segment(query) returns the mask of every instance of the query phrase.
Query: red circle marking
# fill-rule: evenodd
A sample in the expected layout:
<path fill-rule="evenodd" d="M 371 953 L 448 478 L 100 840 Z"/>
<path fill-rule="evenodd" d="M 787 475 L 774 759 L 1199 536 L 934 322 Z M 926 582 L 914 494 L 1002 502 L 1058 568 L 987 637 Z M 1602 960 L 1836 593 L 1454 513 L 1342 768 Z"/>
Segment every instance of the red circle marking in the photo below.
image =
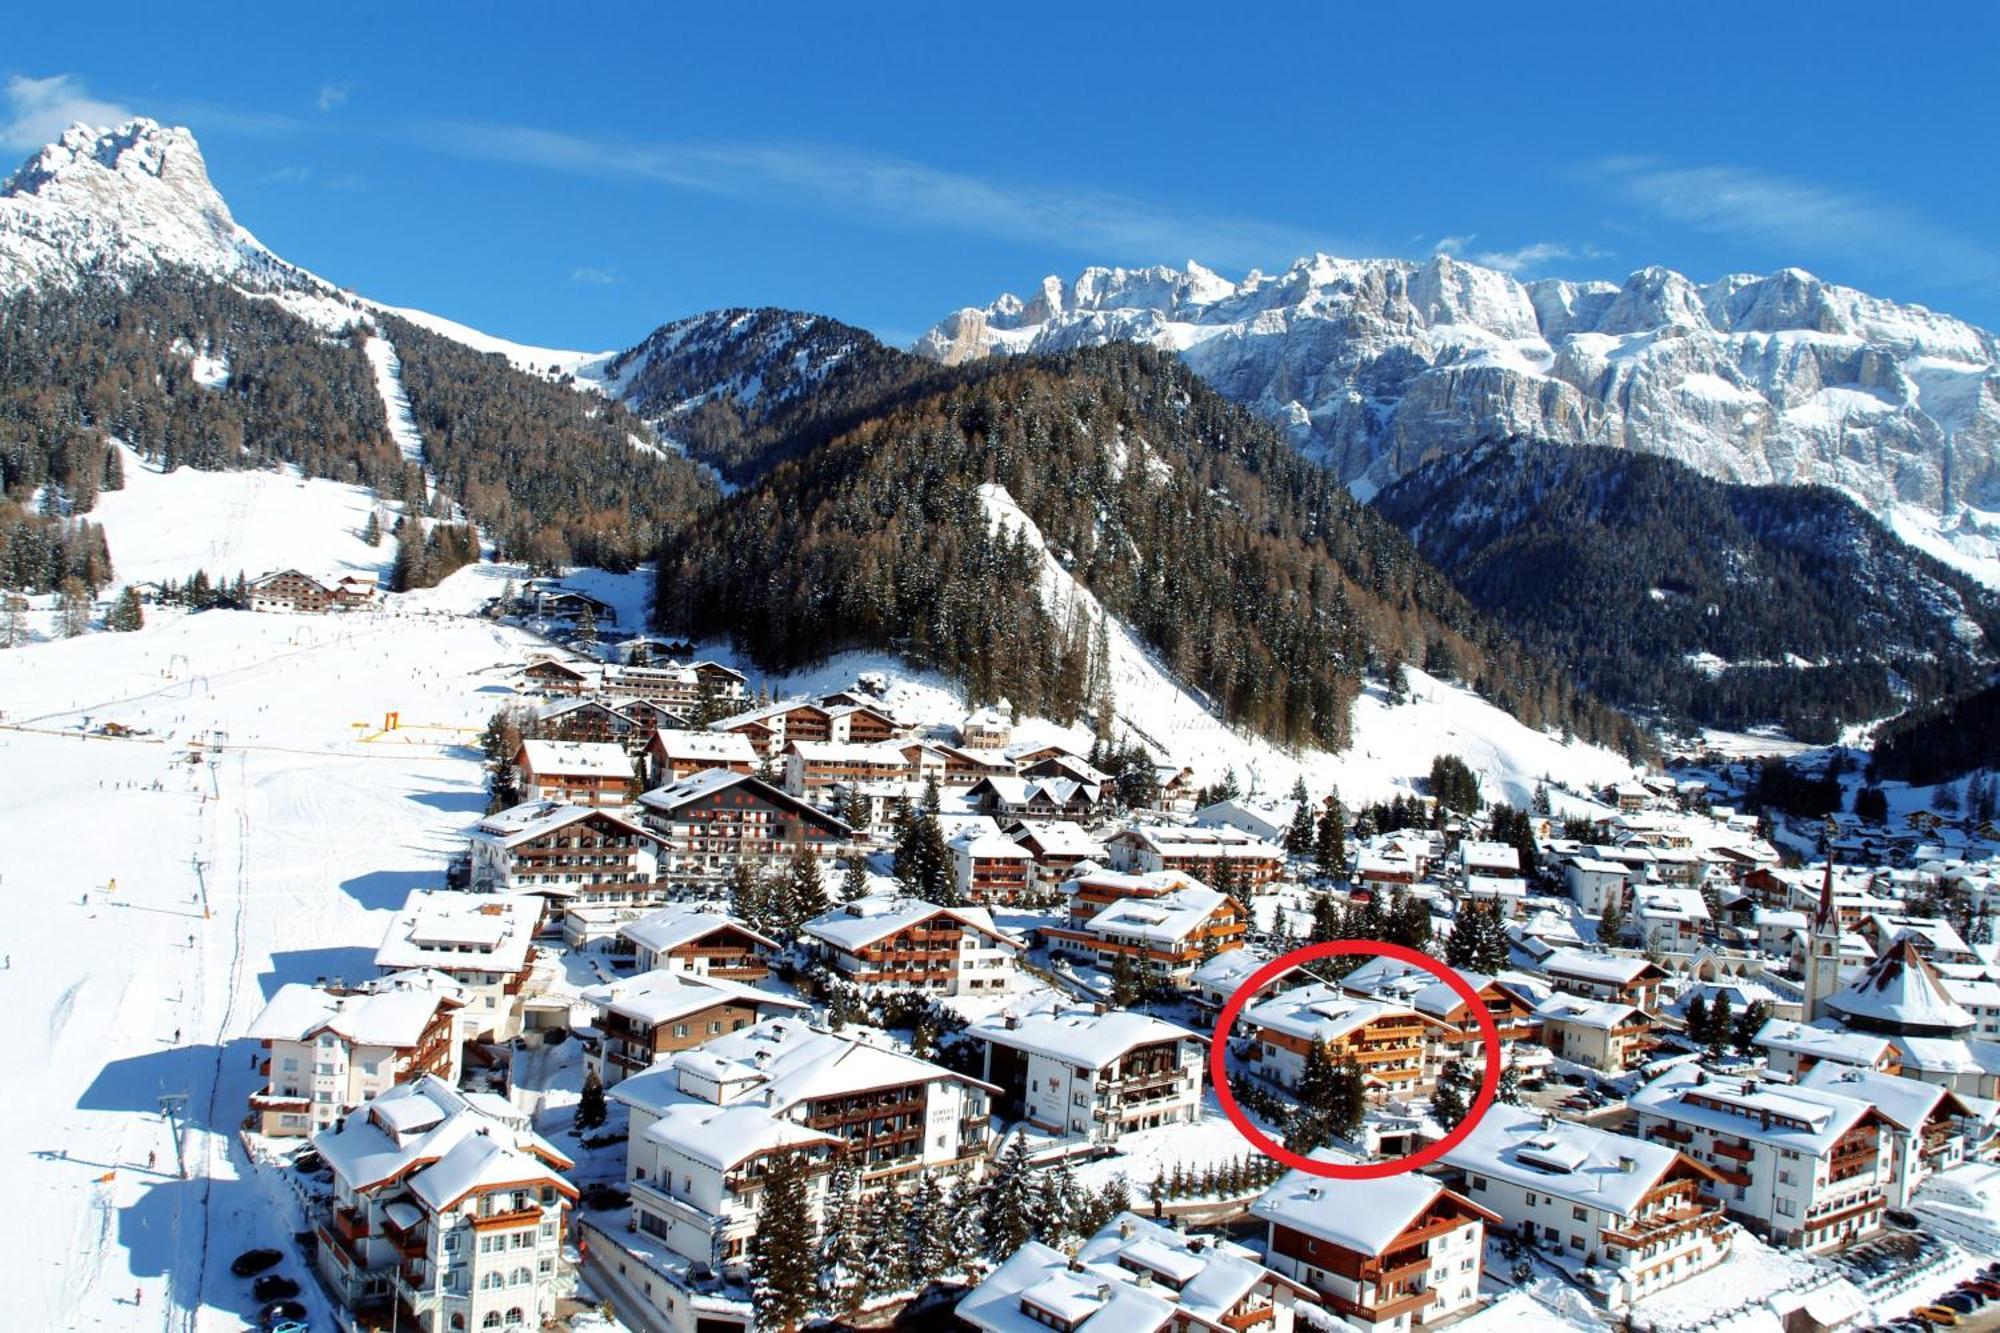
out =
<path fill-rule="evenodd" d="M 1211 1042 L 1210 1063 L 1211 1084 L 1227 1118 L 1255 1147 L 1289 1167 L 1319 1176 L 1340 1179 L 1373 1179 L 1396 1175 L 1434 1162 L 1466 1139 L 1495 1101 L 1501 1073 L 1500 1038 L 1497 1025 L 1478 994 L 1457 971 L 1429 956 L 1405 946 L 1370 940 L 1335 940 L 1307 946 L 1287 953 L 1263 965 L 1240 986 L 1222 1008 Z M 1252 995 L 1279 977 L 1318 959 L 1348 955 L 1384 956 L 1431 973 L 1451 988 L 1471 1009 L 1485 1043 L 1485 1067 L 1481 1086 L 1464 1119 L 1439 1141 L 1418 1152 L 1383 1161 L 1348 1164 L 1315 1159 L 1287 1149 L 1260 1131 L 1240 1108 L 1228 1084 L 1227 1036 Z"/>

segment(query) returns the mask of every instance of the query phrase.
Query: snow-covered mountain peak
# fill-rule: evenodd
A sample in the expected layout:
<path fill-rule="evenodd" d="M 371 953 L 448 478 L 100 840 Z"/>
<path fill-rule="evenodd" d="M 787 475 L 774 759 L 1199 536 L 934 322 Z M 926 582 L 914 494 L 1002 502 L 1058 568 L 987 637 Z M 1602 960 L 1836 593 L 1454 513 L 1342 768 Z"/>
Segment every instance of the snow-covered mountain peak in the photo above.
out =
<path fill-rule="evenodd" d="M 1013 296 L 953 313 L 916 341 L 915 352 L 947 363 L 1124 340 L 1170 349 L 1224 393 L 1267 416 L 1366 495 L 1434 455 L 1509 436 L 1640 449 L 1667 455 L 1725 481 L 1835 484 L 1874 508 L 1916 506 L 1947 530 L 1962 505 L 2000 510 L 2000 339 L 1957 319 L 1825 281 L 1797 267 L 1700 283 L 1664 266 L 1640 267 L 1620 282 L 1532 281 L 1441 253 L 1425 260 L 1344 258 L 1314 253 L 1272 276 L 1254 272 L 1234 284 L 1205 268 L 1087 269 L 1072 283 L 1049 277 L 1028 301 Z"/>
<path fill-rule="evenodd" d="M 33 155 L 0 186 L 0 293 L 32 284 L 68 285 L 85 275 L 105 270 L 127 275 L 170 265 L 219 276 L 234 275 L 248 268 L 280 267 L 279 262 L 236 222 L 210 179 L 199 145 L 190 131 L 139 117 L 108 130 L 77 124 Z"/>

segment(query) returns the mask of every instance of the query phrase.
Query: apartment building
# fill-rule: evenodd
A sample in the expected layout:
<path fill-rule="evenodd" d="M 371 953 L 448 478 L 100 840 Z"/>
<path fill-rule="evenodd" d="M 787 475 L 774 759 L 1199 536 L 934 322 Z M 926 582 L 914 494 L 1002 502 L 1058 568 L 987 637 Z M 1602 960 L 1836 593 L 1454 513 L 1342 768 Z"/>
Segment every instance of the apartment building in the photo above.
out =
<path fill-rule="evenodd" d="M 1247 931 L 1247 920 L 1235 899 L 1199 884 L 1192 883 L 1161 893 L 1119 898 L 1096 911 L 1078 894 L 1072 894 L 1069 925 L 1042 927 L 1041 932 L 1052 950 L 1077 955 L 1108 969 L 1116 966 L 1120 956 L 1128 958 L 1148 978 L 1158 984 L 1188 988 L 1195 968 L 1209 957 L 1240 945 Z M 1103 877 L 1090 875 L 1089 880 L 1101 882 Z"/>
<path fill-rule="evenodd" d="M 458 1040 L 509 1040 L 522 1029 L 522 997 L 536 956 L 533 944 L 543 913 L 542 901 L 531 895 L 502 895 L 414 889 L 390 921 L 373 961 L 382 974 L 429 969 L 443 974 L 462 986 L 464 1005 L 455 1013 Z"/>
<path fill-rule="evenodd" d="M 650 886 L 657 878 L 658 863 L 653 836 L 622 811 L 569 804 L 537 798 L 484 817 L 469 836 L 471 887 L 493 893 L 543 892 L 559 900 L 625 896 L 632 890 L 585 891 L 602 886 Z"/>
<path fill-rule="evenodd" d="M 1287 1090 L 1297 1088 L 1304 1072 L 1307 1054 L 1315 1044 L 1324 1045 L 1335 1064 L 1357 1063 L 1367 1081 L 1371 1095 L 1405 1095 L 1427 1085 L 1432 1071 L 1431 1043 L 1451 1031 L 1447 1024 L 1404 1005 L 1356 997 L 1329 983 L 1315 983 L 1283 991 L 1247 1007 L 1238 1023 L 1256 1043 L 1256 1071 Z"/>
<path fill-rule="evenodd" d="M 999 932 L 985 908 L 947 908 L 892 893 L 858 899 L 800 925 L 801 940 L 845 979 L 863 987 L 917 990 L 951 995 L 1003 991 L 1012 983 L 1022 945 Z"/>
<path fill-rule="evenodd" d="M 621 925 L 617 935 L 634 949 L 637 969 L 642 972 L 666 969 L 754 984 L 764 979 L 769 972 L 768 958 L 780 950 L 779 942 L 726 915 L 672 905 Z"/>
<path fill-rule="evenodd" d="M 1004 1121 L 1025 1121 L 1048 1134 L 1110 1145 L 1127 1131 L 1198 1121 L 1207 1041 L 1197 1033 L 1144 1014 L 1057 1002 L 971 1024 L 965 1034 L 982 1044 L 984 1080 L 998 1089 L 996 1109 Z"/>
<path fill-rule="evenodd" d="M 1605 1295 L 1617 1307 L 1712 1269 L 1728 1255 L 1731 1231 L 1720 1209 L 1702 1197 L 1702 1188 L 1716 1180 L 1712 1169 L 1673 1147 L 1633 1138 L 1506 1104 L 1495 1104 L 1467 1138 L 1443 1157 L 1457 1191 L 1572 1273 L 1590 1266 L 1606 1277 Z"/>
<path fill-rule="evenodd" d="M 802 1002 L 718 976 L 700 976 L 685 970 L 651 970 L 583 991 L 583 996 L 598 1012 L 597 1035 L 586 1042 L 586 1067 L 596 1070 L 607 1088 L 653 1065 L 666 1055 L 693 1048 L 723 1034 L 739 1031 L 767 1017 L 802 1011 L 809 1007 Z"/>
<path fill-rule="evenodd" d="M 441 1333 L 485 1329 L 537 1329 L 554 1318 L 567 1217 L 578 1191 L 562 1176 L 574 1164 L 530 1127 L 528 1115 L 494 1094 L 462 1094 L 437 1076 L 426 1075 L 383 1092 L 316 1135 L 312 1143 L 334 1174 L 331 1203 L 317 1223 L 316 1263 L 321 1277 L 349 1314 L 366 1325 Z"/>
<path fill-rule="evenodd" d="M 1265 1262 L 1276 1272 L 1309 1288 L 1318 1305 L 1361 1333 L 1402 1333 L 1413 1325 L 1433 1323 L 1468 1309 L 1478 1299 L 1485 1228 L 1501 1218 L 1434 1180 L 1414 1173 L 1378 1179 L 1335 1181 L 1293 1170 L 1262 1194 L 1249 1211 L 1266 1225 Z"/>
<path fill-rule="evenodd" d="M 463 1004 L 457 984 L 435 973 L 397 973 L 354 987 L 290 983 L 278 988 L 245 1034 L 259 1042 L 266 1054 L 259 1067 L 268 1082 L 249 1099 L 261 1133 L 273 1137 L 304 1136 L 328 1127 L 336 1117 L 394 1086 L 429 1073 L 455 1083 L 460 1055 L 452 1016 Z"/>
<path fill-rule="evenodd" d="M 1760 1081 L 1755 1076 L 1716 1076 L 1696 1066 L 1675 1068 L 1628 1097 L 1638 1131 L 1709 1164 L 1708 1194 L 1727 1211 L 1778 1245 L 1817 1251 L 1844 1243 L 1879 1228 L 1890 1176 L 1888 1123 L 1871 1102 L 1819 1088 Z"/>
<path fill-rule="evenodd" d="M 515 788 L 526 798 L 588 806 L 623 806 L 629 804 L 636 778 L 633 762 L 621 745 L 605 742 L 580 742 L 530 739 L 522 742 L 513 759 Z"/>

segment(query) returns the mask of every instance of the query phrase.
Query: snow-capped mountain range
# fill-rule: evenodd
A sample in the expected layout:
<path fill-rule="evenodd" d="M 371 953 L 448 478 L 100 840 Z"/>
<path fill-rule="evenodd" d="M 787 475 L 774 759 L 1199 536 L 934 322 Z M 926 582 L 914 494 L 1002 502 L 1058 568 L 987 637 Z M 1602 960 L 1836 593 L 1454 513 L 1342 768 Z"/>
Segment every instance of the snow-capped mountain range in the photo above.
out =
<path fill-rule="evenodd" d="M 1647 450 L 1729 481 L 1833 484 L 1853 495 L 1915 545 L 2000 586 L 2000 499 L 2000 339 L 1967 323 L 1786 270 L 1764 277 L 1731 276 L 1701 286 L 1668 269 L 1644 268 L 1620 283 L 1529 282 L 1442 255 L 1423 262 L 1311 257 L 1280 273 L 1231 281 L 1205 268 L 1089 269 L 1069 283 L 1050 277 L 1028 301 L 1010 295 L 951 315 L 917 341 L 916 352 L 944 363 L 1129 339 L 1172 349 L 1221 392 L 1280 423 L 1303 450 L 1329 464 L 1364 497 L 1434 456 L 1506 436 Z M 685 341 L 717 333 L 713 319 L 687 321 L 622 354 L 526 347 L 436 316 L 375 303 L 279 258 L 232 218 L 189 131 L 138 118 L 109 130 L 75 126 L 0 183 L 0 293 L 173 267 L 272 292 L 292 310 L 330 329 L 377 312 L 394 313 L 478 350 L 504 354 L 518 367 L 621 397 L 650 420 L 672 409 L 649 365 L 691 356 Z M 733 344 L 715 355 L 732 363 L 737 397 L 769 386 Z M 811 382 L 839 358 L 771 368 L 783 381 Z M 769 338 L 773 357 L 795 360 L 799 348 Z M 730 312 L 722 343 L 741 333 L 741 312 Z"/>
<path fill-rule="evenodd" d="M 1662 267 L 1639 269 L 1623 282 L 1531 281 L 1440 255 L 1426 261 L 1341 259 L 1315 254 L 1275 276 L 1255 272 L 1235 283 L 1205 268 L 1089 269 L 1069 283 L 1051 276 L 1029 300 L 1012 295 L 950 315 L 918 340 L 916 351 L 946 363 L 1129 339 L 1173 350 L 1220 391 L 1283 425 L 1300 448 L 1324 460 L 1365 496 L 1432 457 L 1510 436 L 1638 449 L 1668 456 L 1724 481 L 1834 484 L 1880 512 L 1950 536 L 1976 558 L 1994 555 L 1982 511 L 2000 508 L 2000 339 L 1959 320 L 1822 281 L 1798 269 L 1698 283 Z"/>

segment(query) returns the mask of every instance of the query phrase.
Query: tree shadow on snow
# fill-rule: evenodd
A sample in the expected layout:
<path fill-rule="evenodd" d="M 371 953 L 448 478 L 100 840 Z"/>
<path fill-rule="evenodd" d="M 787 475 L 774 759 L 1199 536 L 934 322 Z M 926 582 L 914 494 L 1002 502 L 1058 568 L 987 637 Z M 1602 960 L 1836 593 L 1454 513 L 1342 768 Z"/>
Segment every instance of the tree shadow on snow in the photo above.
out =
<path fill-rule="evenodd" d="M 443 811 L 479 816 L 484 813 L 488 797 L 484 790 L 475 787 L 412 793 L 407 799 L 422 805 Z"/>
<path fill-rule="evenodd" d="M 232 1051 L 209 1042 L 162 1046 L 159 1050 L 108 1062 L 78 1099 L 77 1109 L 158 1115 L 162 1094 L 190 1093 L 184 1115 L 189 1123 L 202 1128 L 216 1128 L 207 1124 L 207 1091 L 219 1066 L 227 1076 Z M 225 1132 L 239 1122 L 246 1109 L 240 1096 L 232 1100 L 226 1091 L 216 1099 L 216 1116 Z M 253 1049 L 251 1042 L 237 1043 L 246 1051 Z M 225 1079 L 226 1088 L 235 1081 Z"/>

